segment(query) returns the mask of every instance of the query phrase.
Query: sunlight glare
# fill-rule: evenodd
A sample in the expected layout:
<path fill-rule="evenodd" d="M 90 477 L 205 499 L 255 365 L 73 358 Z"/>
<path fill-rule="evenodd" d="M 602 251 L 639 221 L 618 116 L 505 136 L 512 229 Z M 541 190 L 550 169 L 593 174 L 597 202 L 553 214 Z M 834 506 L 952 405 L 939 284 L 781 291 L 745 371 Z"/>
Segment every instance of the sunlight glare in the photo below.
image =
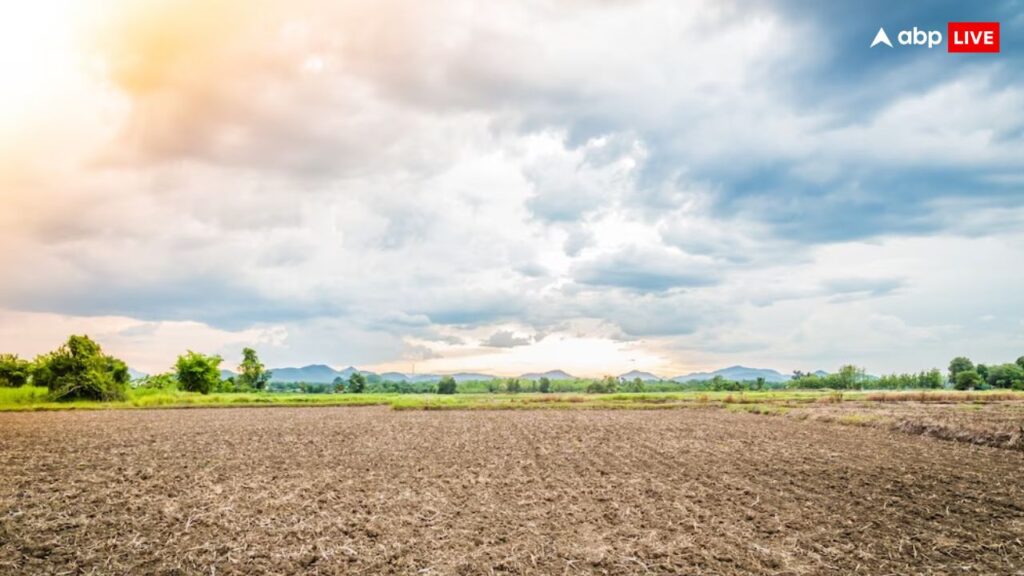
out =
<path fill-rule="evenodd" d="M 71 0 L 34 0 L 30 2 L 7 2 L 0 9 L 0 117 L 5 123 L 16 120 L 35 111 L 38 103 L 70 73 L 74 71 L 75 57 L 73 44 L 74 38 L 74 15 L 78 9 Z"/>

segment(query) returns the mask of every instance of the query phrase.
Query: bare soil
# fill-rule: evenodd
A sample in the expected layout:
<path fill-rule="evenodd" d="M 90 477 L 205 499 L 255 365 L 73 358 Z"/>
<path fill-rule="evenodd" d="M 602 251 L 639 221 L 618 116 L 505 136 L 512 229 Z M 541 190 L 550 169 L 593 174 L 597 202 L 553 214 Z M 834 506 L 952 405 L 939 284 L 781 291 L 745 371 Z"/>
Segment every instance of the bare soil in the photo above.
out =
<path fill-rule="evenodd" d="M 402 412 L 379 408 L 267 408 L 0 414 L 0 573 L 7 574 L 576 574 L 1023 574 L 1024 566 L 1024 452 L 939 440 L 884 428 L 703 409 L 660 411 L 564 411 Z"/>

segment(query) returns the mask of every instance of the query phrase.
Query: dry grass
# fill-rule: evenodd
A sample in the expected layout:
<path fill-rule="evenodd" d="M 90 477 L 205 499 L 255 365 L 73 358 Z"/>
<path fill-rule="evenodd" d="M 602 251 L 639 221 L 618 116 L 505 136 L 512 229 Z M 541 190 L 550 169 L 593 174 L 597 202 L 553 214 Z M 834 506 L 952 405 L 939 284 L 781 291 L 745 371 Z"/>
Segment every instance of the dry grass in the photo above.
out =
<path fill-rule="evenodd" d="M 1024 394 L 1012 392 L 997 392 L 933 391 L 918 391 L 914 392 L 885 392 L 869 393 L 864 396 L 866 400 L 876 402 L 933 402 L 946 403 L 1019 401 L 1024 399 Z"/>
<path fill-rule="evenodd" d="M 838 391 L 833 391 L 825 395 L 820 397 L 815 400 L 815 402 L 823 404 L 831 404 L 840 403 L 843 401 L 844 397 L 843 393 Z"/>

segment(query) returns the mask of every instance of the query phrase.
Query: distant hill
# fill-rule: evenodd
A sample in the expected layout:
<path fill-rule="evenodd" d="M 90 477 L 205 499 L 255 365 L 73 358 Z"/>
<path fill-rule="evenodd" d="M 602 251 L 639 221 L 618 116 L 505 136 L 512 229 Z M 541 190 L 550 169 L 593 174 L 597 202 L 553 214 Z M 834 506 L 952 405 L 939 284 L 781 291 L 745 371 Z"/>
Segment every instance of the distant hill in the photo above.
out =
<path fill-rule="evenodd" d="M 283 383 L 302 382 L 314 384 L 327 384 L 331 383 L 338 377 L 346 378 L 351 374 L 351 370 L 347 374 L 322 364 L 315 364 L 297 368 L 293 367 L 275 368 L 271 369 L 272 375 L 271 382 Z"/>
<path fill-rule="evenodd" d="M 700 372 L 682 375 L 671 379 L 677 382 L 700 381 L 710 380 L 717 376 L 721 376 L 726 379 L 736 381 L 753 381 L 762 376 L 766 382 L 784 382 L 789 380 L 790 376 L 784 375 L 774 369 L 753 368 L 736 365 L 710 372 Z"/>
<path fill-rule="evenodd" d="M 376 376 L 374 372 L 363 370 L 350 366 L 341 370 L 337 370 L 326 365 L 316 364 L 299 368 L 289 367 L 272 369 L 272 381 L 278 383 L 287 383 L 302 382 L 314 384 L 331 383 L 337 378 L 347 380 L 353 373 L 358 372 L 368 376 Z M 386 372 L 379 375 L 381 379 L 396 382 L 404 381 L 412 383 L 422 383 L 439 381 L 443 375 L 435 374 L 406 374 L 398 372 Z M 456 373 L 452 375 L 457 382 L 462 382 L 494 379 L 492 375 L 477 373 Z"/>
<path fill-rule="evenodd" d="M 457 373 L 452 375 L 456 382 L 481 381 L 489 381 L 495 379 L 495 376 L 481 373 Z"/>
<path fill-rule="evenodd" d="M 520 376 L 519 378 L 525 380 L 538 380 L 542 377 L 546 377 L 550 380 L 571 380 L 575 379 L 573 376 L 561 370 L 556 369 L 541 373 L 527 373 Z"/>
<path fill-rule="evenodd" d="M 389 373 L 388 374 L 401 376 L 408 382 L 414 383 L 437 382 L 445 375 L 437 374 L 411 374 Z M 492 375 L 480 373 L 464 373 L 458 373 L 450 374 L 458 383 L 474 381 L 488 381 L 497 378 Z M 384 379 L 394 380 L 394 378 L 387 377 Z"/>
<path fill-rule="evenodd" d="M 335 371 L 336 377 L 340 376 L 342 378 L 347 380 L 352 374 L 357 372 L 361 373 L 365 375 L 372 375 L 373 373 L 369 371 L 363 371 L 351 366 L 349 366 L 339 371 Z"/>
<path fill-rule="evenodd" d="M 136 370 L 130 367 L 128 369 L 129 376 L 131 380 L 136 380 L 146 378 L 149 374 L 142 372 Z"/>
<path fill-rule="evenodd" d="M 353 373 L 358 372 L 367 376 L 373 376 L 373 372 L 358 369 L 351 366 L 338 370 L 324 364 L 315 364 L 298 368 L 292 367 L 272 368 L 272 382 L 279 383 L 293 383 L 300 382 L 314 384 L 332 384 L 336 378 L 348 379 Z M 401 380 L 405 376 L 399 373 L 388 373 L 399 376 L 394 380 Z"/>
<path fill-rule="evenodd" d="M 619 376 L 619 379 L 625 381 L 631 381 L 638 378 L 642 381 L 660 381 L 661 378 L 648 372 L 633 370 Z"/>
<path fill-rule="evenodd" d="M 220 377 L 223 381 L 233 377 L 238 376 L 236 372 L 226 369 L 220 369 Z"/>
<path fill-rule="evenodd" d="M 352 366 L 339 370 L 323 364 L 313 364 L 301 367 L 292 367 L 272 368 L 272 381 L 276 383 L 290 383 L 303 382 L 313 384 L 329 384 L 339 377 L 346 381 L 355 371 L 368 376 L 375 376 L 374 372 L 362 370 Z M 705 381 L 720 375 L 724 378 L 737 381 L 752 381 L 763 376 L 766 381 L 775 383 L 788 381 L 791 377 L 772 369 L 752 368 L 737 365 L 710 372 L 700 372 L 683 375 L 670 379 L 677 382 Z M 430 373 L 422 374 L 409 374 L 398 372 L 386 372 L 379 375 L 381 379 L 395 382 L 426 383 L 439 381 L 443 375 Z M 562 370 L 557 369 L 544 372 L 534 372 L 522 374 L 519 379 L 535 381 L 542 377 L 546 377 L 552 380 L 574 380 L 574 376 Z M 450 375 L 459 383 L 473 381 L 489 381 L 498 377 L 483 373 L 461 372 Z M 623 380 L 631 380 L 638 378 L 644 381 L 658 381 L 664 379 L 648 372 L 634 370 L 618 376 Z M 221 378 L 237 376 L 235 372 L 221 369 Z M 828 375 L 820 370 L 814 373 L 820 375 Z M 142 373 L 133 371 L 133 378 Z"/>

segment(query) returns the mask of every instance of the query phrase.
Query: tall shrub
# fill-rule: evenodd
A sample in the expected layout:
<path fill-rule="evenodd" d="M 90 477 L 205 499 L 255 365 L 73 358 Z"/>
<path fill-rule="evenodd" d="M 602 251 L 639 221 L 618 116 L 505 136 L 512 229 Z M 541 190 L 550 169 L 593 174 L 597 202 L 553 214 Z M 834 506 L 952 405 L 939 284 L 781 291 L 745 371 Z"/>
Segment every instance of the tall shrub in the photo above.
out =
<path fill-rule="evenodd" d="M 55 351 L 36 358 L 33 374 L 33 380 L 36 385 L 47 387 L 53 397 L 58 400 L 86 399 L 99 400 L 117 400 L 125 398 L 125 391 L 130 378 L 126 363 L 111 356 L 103 354 L 101 347 L 87 336 L 72 335 L 67 342 Z"/>

